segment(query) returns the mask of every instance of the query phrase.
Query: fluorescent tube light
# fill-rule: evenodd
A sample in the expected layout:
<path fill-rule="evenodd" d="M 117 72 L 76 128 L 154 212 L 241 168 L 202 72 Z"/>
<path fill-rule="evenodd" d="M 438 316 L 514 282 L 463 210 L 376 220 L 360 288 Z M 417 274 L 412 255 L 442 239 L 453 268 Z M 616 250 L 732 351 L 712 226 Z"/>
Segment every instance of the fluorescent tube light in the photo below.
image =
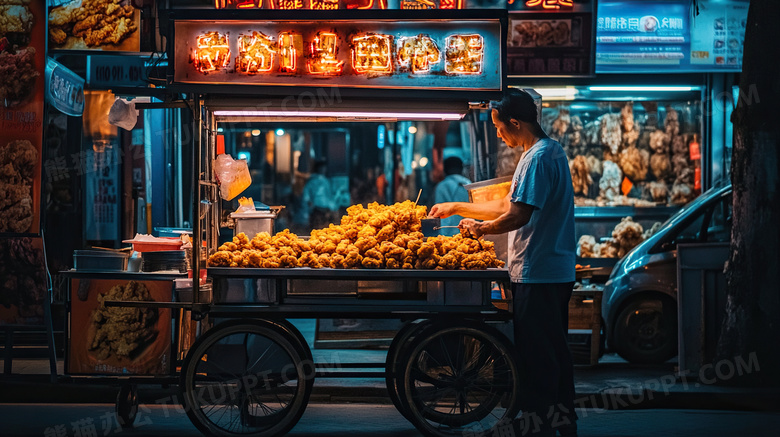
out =
<path fill-rule="evenodd" d="M 284 118 L 312 118 L 321 117 L 325 118 L 372 119 L 385 118 L 392 119 L 415 120 L 461 120 L 464 114 L 460 113 L 430 113 L 380 112 L 358 111 L 299 111 L 267 110 L 215 110 L 214 115 L 220 117 L 240 117 L 247 118 L 251 117 Z"/>
<path fill-rule="evenodd" d="M 540 94 L 544 98 L 554 98 L 573 99 L 578 93 L 577 89 L 572 87 L 562 87 L 560 88 L 534 88 L 534 92 L 535 91 Z"/>
<path fill-rule="evenodd" d="M 689 91 L 698 90 L 698 87 L 688 86 L 588 86 L 588 90 L 593 91 L 614 91 L 637 92 L 662 92 Z"/>

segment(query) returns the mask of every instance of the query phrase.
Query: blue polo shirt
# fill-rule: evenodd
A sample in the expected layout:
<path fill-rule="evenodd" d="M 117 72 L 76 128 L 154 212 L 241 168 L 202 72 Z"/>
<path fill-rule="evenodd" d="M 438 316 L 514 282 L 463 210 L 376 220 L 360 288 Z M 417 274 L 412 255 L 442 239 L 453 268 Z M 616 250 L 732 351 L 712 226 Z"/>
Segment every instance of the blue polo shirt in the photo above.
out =
<path fill-rule="evenodd" d="M 529 222 L 521 228 L 509 233 L 508 250 L 508 267 L 511 280 L 518 283 L 556 283 L 571 282 L 575 280 L 575 235 L 573 190 L 571 176 L 566 155 L 560 144 L 552 139 L 543 138 L 525 153 L 518 163 L 512 181 L 510 201 L 524 203 L 533 206 L 534 210 Z"/>

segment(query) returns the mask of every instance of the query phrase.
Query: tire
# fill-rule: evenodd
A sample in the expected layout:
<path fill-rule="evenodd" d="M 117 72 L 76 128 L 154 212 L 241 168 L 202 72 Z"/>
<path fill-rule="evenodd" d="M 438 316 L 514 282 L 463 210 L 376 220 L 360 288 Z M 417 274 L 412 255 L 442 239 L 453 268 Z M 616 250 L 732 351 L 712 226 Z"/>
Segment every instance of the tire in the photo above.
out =
<path fill-rule="evenodd" d="M 622 309 L 615 321 L 613 334 L 615 351 L 629 362 L 641 364 L 656 364 L 665 362 L 677 354 L 677 315 L 676 307 L 671 299 L 659 297 L 637 299 L 630 302 Z"/>
<path fill-rule="evenodd" d="M 408 413 L 404 407 L 399 394 L 399 388 L 402 377 L 399 370 L 403 368 L 404 363 L 399 358 L 406 354 L 408 350 L 413 344 L 415 336 L 423 329 L 430 325 L 430 321 L 426 319 L 418 319 L 404 325 L 395 335 L 388 349 L 386 360 L 386 374 L 385 378 L 389 396 L 393 404 L 400 413 L 409 420 Z"/>
<path fill-rule="evenodd" d="M 214 327 L 195 342 L 182 366 L 180 385 L 183 406 L 192 423 L 203 433 L 210 436 L 254 436 L 271 437 L 285 434 L 296 424 L 304 412 L 310 395 L 313 378 L 307 378 L 302 353 L 302 346 L 297 336 L 278 324 L 252 320 L 237 320 L 223 323 Z"/>
<path fill-rule="evenodd" d="M 137 388 L 135 384 L 123 384 L 118 393 L 115 408 L 118 422 L 123 429 L 128 429 L 132 428 L 137 415 L 138 407 L 139 403 L 137 393 Z"/>
<path fill-rule="evenodd" d="M 426 436 L 460 436 L 471 433 L 483 435 L 493 435 L 515 418 L 519 410 L 518 401 L 519 372 L 512 346 L 503 334 L 481 322 L 460 322 L 459 326 L 452 325 L 434 324 L 416 336 L 415 345 L 406 355 L 403 373 L 403 383 L 399 392 L 410 421 Z"/>

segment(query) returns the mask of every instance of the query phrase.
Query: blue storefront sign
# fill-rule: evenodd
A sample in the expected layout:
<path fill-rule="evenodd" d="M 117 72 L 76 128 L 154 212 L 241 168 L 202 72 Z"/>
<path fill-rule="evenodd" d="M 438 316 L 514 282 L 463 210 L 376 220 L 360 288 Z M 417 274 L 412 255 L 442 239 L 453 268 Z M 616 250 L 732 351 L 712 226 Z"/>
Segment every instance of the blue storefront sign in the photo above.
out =
<path fill-rule="evenodd" d="M 80 77 L 53 59 L 47 57 L 46 74 L 46 93 L 47 99 L 55 108 L 68 115 L 73 116 L 82 116 L 84 108 L 84 87 L 85 81 Z"/>

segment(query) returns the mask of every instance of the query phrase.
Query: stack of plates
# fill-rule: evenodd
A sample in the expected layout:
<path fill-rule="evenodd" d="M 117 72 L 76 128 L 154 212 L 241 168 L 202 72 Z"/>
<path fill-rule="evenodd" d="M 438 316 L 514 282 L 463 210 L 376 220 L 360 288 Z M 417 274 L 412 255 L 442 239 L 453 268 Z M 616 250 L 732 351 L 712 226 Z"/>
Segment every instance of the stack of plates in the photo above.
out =
<path fill-rule="evenodd" d="M 184 250 L 175 250 L 171 251 L 164 251 L 144 252 L 142 259 L 142 272 L 177 271 L 181 273 L 186 273 L 187 271 L 186 254 Z"/>

